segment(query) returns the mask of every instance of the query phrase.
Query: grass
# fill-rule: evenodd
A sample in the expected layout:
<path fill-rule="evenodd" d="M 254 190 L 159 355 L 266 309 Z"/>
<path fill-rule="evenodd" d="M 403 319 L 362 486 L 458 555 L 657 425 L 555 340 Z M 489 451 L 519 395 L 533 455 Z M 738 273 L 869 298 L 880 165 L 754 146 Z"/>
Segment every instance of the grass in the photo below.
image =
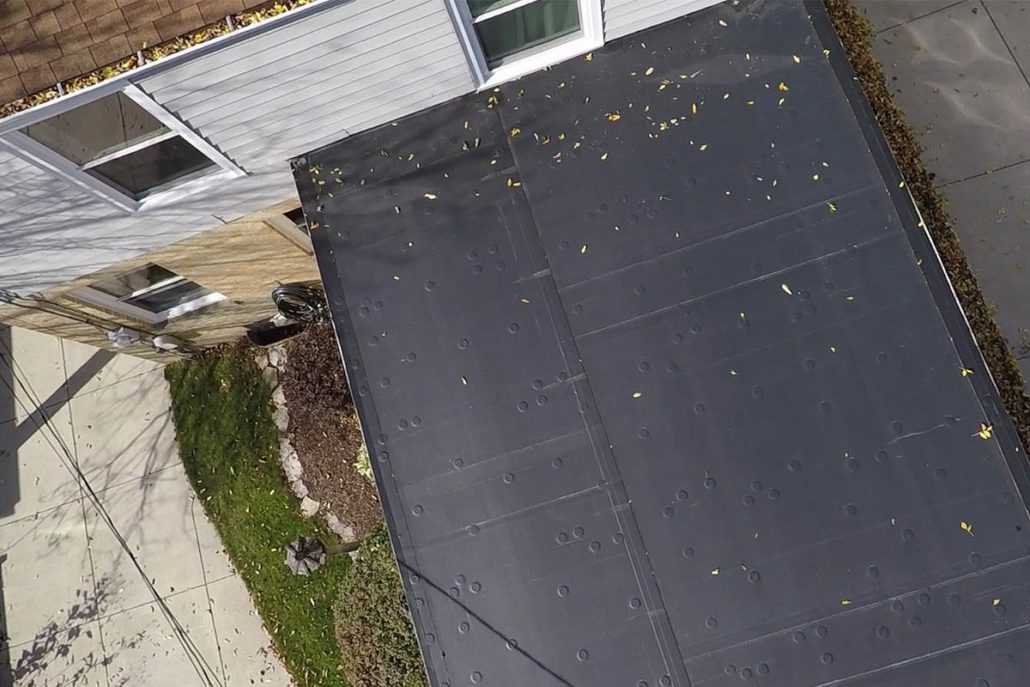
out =
<path fill-rule="evenodd" d="M 207 514 L 219 532 L 229 557 L 245 582 L 277 652 L 299 687 L 348 687 L 340 668 L 341 657 L 334 631 L 333 606 L 351 561 L 347 556 L 331 556 L 325 566 L 310 577 L 295 576 L 284 566 L 285 546 L 300 535 L 315 536 L 328 543 L 334 541 L 332 534 L 315 521 L 299 516 L 296 499 L 289 490 L 278 464 L 278 434 L 271 418 L 270 393 L 249 353 L 237 347 L 210 351 L 202 360 L 170 365 L 166 373 L 172 393 L 172 405 L 180 453 L 188 475 Z"/>

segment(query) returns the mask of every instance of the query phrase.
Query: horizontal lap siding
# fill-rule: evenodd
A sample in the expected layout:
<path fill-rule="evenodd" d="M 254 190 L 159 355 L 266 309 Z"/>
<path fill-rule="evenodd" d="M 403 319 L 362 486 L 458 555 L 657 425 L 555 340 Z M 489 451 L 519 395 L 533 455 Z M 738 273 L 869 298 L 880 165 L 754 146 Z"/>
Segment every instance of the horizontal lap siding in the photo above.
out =
<path fill-rule="evenodd" d="M 606 40 L 612 40 L 680 17 L 718 3 L 720 0 L 604 0 L 604 19 Z"/>
<path fill-rule="evenodd" d="M 318 12 L 309 17 L 141 80 L 141 87 L 243 167 L 267 167 L 360 130 L 374 126 L 474 90 L 466 59 L 442 0 L 351 0 Z"/>

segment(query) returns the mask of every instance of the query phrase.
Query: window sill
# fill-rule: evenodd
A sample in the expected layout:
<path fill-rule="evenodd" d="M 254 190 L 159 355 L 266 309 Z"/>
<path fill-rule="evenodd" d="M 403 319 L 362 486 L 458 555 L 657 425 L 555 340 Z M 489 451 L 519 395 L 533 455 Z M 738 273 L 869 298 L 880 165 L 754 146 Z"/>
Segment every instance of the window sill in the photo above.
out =
<path fill-rule="evenodd" d="M 561 43 L 549 49 L 531 55 L 507 65 L 501 65 L 490 73 L 486 81 L 478 87 L 477 91 L 481 92 L 561 62 L 590 52 L 603 46 L 603 39 L 589 35 L 583 35 Z"/>

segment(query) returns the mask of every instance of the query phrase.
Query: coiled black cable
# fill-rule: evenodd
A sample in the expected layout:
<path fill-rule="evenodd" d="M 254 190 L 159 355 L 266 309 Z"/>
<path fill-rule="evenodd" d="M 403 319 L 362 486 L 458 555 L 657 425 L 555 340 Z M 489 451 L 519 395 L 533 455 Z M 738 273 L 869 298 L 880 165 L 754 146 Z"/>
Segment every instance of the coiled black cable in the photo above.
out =
<path fill-rule="evenodd" d="M 281 315 L 295 321 L 309 324 L 328 319 L 329 313 L 324 294 L 319 290 L 309 287 L 293 285 L 280 285 L 273 290 L 271 297 Z"/>

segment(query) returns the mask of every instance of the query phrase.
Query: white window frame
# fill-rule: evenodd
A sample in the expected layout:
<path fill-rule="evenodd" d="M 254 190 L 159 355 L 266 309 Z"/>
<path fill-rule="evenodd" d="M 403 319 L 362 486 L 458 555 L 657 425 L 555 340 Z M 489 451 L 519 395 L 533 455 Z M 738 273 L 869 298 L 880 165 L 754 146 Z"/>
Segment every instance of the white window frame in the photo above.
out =
<path fill-rule="evenodd" d="M 175 201 L 183 197 L 246 174 L 243 170 L 174 115 L 159 104 L 135 84 L 122 82 L 108 88 L 95 88 L 90 91 L 91 99 L 68 97 L 45 109 L 42 116 L 31 121 L 20 118 L 16 120 L 17 129 L 0 130 L 0 144 L 21 158 L 46 170 L 101 199 L 125 211 L 134 213 Z M 119 92 L 123 93 L 170 130 L 166 133 L 146 140 L 81 167 L 65 157 L 23 133 L 22 129 L 55 116 L 70 112 L 82 106 Z M 113 186 L 85 172 L 84 169 L 178 135 L 217 165 L 207 173 L 178 183 L 172 182 L 138 200 Z"/>
<path fill-rule="evenodd" d="M 132 304 L 97 289 L 88 286 L 74 291 L 73 296 L 83 301 L 130 317 L 151 324 L 158 324 L 228 299 L 225 295 L 213 291 L 198 298 L 159 312 L 151 311 Z M 140 289 L 124 297 L 125 299 L 134 298 L 187 281 L 192 281 L 174 272 L 175 276 Z"/>
<path fill-rule="evenodd" d="M 533 50 L 524 57 L 512 56 L 511 61 L 492 69 L 489 65 L 475 28 L 475 23 L 534 3 L 540 0 L 517 0 L 509 5 L 483 14 L 477 19 L 473 18 L 466 0 L 447 0 L 447 4 L 469 63 L 470 69 L 481 91 L 599 48 L 604 44 L 602 0 L 568 0 L 578 2 L 582 35 L 574 38 L 564 37 L 556 39 L 553 46 Z"/>

